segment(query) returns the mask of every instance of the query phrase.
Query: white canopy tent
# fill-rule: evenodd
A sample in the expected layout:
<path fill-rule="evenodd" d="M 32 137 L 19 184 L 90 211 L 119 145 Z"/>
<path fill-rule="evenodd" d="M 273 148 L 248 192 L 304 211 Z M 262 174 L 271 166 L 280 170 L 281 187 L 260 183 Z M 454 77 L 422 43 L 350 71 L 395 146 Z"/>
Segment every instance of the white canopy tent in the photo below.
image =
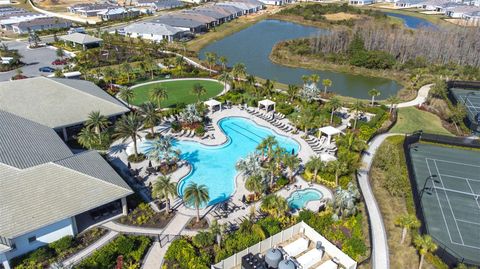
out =
<path fill-rule="evenodd" d="M 275 102 L 268 99 L 264 99 L 264 100 L 258 102 L 258 108 L 260 109 L 264 108 L 267 112 L 271 110 L 275 111 Z"/>
<path fill-rule="evenodd" d="M 222 109 L 221 103 L 219 101 L 212 99 L 205 101 L 204 103 L 213 113 L 216 107 L 217 108 L 221 111 Z"/>
<path fill-rule="evenodd" d="M 327 143 L 330 144 L 332 136 L 344 133 L 342 131 L 334 127 L 330 126 L 326 126 L 319 129 L 319 135 L 322 134 L 326 134 L 327 136 Z"/>

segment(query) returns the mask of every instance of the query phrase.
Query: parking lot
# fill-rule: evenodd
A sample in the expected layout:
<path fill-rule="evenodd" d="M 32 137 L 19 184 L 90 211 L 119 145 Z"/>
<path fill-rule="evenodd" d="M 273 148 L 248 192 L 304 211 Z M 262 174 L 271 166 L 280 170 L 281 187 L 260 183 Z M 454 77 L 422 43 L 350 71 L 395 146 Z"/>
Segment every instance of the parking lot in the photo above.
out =
<path fill-rule="evenodd" d="M 29 77 L 42 75 L 46 76 L 51 73 L 43 73 L 38 70 L 40 67 L 49 66 L 54 68 L 58 68 L 62 66 L 54 66 L 51 64 L 56 58 L 56 52 L 53 48 L 49 47 L 45 47 L 34 49 L 28 48 L 28 42 L 18 41 L 12 41 L 8 42 L 4 42 L 8 47 L 10 49 L 17 49 L 22 56 L 21 61 L 26 64 L 21 69 L 24 75 Z M 0 73 L 0 81 L 7 81 L 15 74 L 15 70 L 12 71 Z"/>

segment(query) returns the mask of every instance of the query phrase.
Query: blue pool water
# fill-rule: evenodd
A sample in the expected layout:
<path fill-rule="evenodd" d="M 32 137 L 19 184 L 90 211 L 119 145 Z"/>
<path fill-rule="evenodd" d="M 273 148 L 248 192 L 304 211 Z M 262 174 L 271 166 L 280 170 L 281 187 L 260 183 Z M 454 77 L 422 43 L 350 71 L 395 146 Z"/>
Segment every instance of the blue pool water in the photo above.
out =
<path fill-rule="evenodd" d="M 295 209 L 298 210 L 304 208 L 308 202 L 316 200 L 320 200 L 323 196 L 321 192 L 317 190 L 313 189 L 306 189 L 302 190 L 299 190 L 292 193 L 287 199 L 288 204 L 291 209 Z"/>
<path fill-rule="evenodd" d="M 186 186 L 191 182 L 207 185 L 209 192 L 210 200 L 208 204 L 210 205 L 227 200 L 232 195 L 235 190 L 235 177 L 237 173 L 235 167 L 236 162 L 242 158 L 253 152 L 261 140 L 271 135 L 275 136 L 280 146 L 290 152 L 294 149 L 297 153 L 300 147 L 295 140 L 278 134 L 271 130 L 260 126 L 248 119 L 239 117 L 229 117 L 219 121 L 219 125 L 228 138 L 228 140 L 225 144 L 218 146 L 206 146 L 197 142 L 189 141 L 179 141 L 175 140 L 173 143 L 174 147 L 181 150 L 181 158 L 188 161 L 192 166 L 192 172 L 179 183 L 178 188 L 179 196 L 181 197 Z M 145 146 L 140 148 L 145 151 Z"/>
<path fill-rule="evenodd" d="M 404 25 L 408 28 L 414 29 L 418 29 L 422 27 L 435 28 L 437 28 L 437 26 L 430 22 L 424 19 L 412 16 L 401 14 L 389 12 L 385 12 L 386 15 L 402 19 L 404 21 Z"/>

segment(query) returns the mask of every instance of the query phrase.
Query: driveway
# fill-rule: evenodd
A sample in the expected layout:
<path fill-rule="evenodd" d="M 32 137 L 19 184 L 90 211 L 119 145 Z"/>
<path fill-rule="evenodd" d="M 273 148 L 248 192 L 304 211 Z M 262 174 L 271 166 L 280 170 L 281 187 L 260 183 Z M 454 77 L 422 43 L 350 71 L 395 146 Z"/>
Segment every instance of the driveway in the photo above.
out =
<path fill-rule="evenodd" d="M 40 67 L 49 66 L 54 68 L 58 68 L 63 66 L 55 66 L 51 64 L 56 58 L 56 50 L 50 47 L 45 47 L 34 49 L 28 49 L 28 42 L 20 41 L 10 41 L 8 42 L 4 42 L 8 47 L 10 49 L 17 49 L 21 56 L 22 56 L 21 61 L 26 64 L 21 68 L 24 75 L 29 77 L 36 76 L 47 76 L 52 73 L 43 73 L 38 70 Z M 0 81 L 8 81 L 11 77 L 15 75 L 15 70 L 12 71 L 0 73 Z"/>

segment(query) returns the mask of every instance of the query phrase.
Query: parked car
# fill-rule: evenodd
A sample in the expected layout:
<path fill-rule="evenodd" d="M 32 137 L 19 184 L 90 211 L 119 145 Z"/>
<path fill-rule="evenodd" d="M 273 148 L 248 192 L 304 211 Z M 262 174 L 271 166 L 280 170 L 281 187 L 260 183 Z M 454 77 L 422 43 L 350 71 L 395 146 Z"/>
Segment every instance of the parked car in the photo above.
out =
<path fill-rule="evenodd" d="M 51 73 L 55 72 L 55 69 L 51 67 L 46 66 L 44 67 L 40 67 L 39 70 L 41 72 Z"/>
<path fill-rule="evenodd" d="M 66 60 L 57 59 L 50 64 L 54 65 L 65 65 L 67 64 L 67 60 Z"/>

